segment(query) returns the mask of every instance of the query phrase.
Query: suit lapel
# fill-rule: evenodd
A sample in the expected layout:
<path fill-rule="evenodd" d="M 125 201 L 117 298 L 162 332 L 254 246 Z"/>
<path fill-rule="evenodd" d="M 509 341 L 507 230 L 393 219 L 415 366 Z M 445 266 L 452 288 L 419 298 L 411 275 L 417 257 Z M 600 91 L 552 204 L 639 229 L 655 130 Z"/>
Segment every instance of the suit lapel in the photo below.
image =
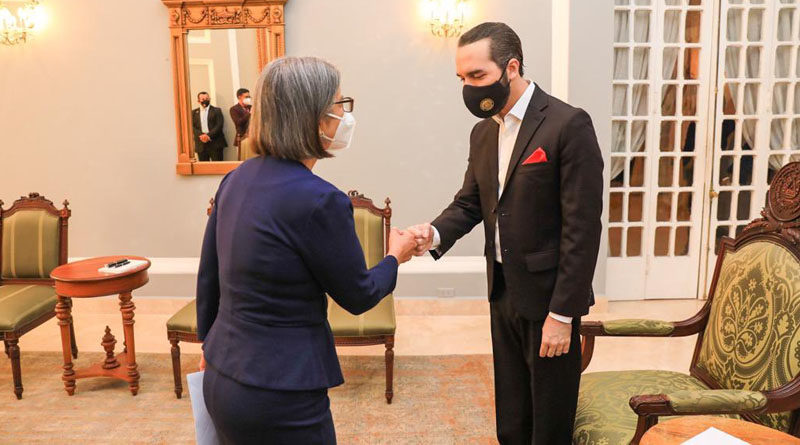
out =
<path fill-rule="evenodd" d="M 542 111 L 547 107 L 547 96 L 537 84 L 522 122 L 512 153 L 504 183 L 503 191 L 507 189 L 506 187 L 520 160 L 532 138 L 546 116 Z M 498 169 L 495 169 L 495 177 L 497 174 Z M 494 162 L 497 163 L 497 158 Z"/>
<path fill-rule="evenodd" d="M 498 174 L 499 170 L 498 159 L 498 148 L 499 125 L 492 120 L 488 131 L 484 135 L 483 146 L 490 148 L 486 151 L 486 155 L 488 158 L 489 172 L 490 176 L 489 180 L 489 184 L 491 184 L 490 193 L 493 202 L 491 207 L 493 207 L 498 197 Z"/>

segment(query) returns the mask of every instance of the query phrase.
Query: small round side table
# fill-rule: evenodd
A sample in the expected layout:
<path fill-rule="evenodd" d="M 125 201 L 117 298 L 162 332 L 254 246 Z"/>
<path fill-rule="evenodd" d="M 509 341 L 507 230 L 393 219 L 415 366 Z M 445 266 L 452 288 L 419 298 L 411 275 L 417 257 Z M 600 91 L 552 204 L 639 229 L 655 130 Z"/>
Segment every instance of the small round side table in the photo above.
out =
<path fill-rule="evenodd" d="M 134 322 L 134 305 L 132 301 L 132 291 L 141 287 L 149 281 L 147 272 L 151 262 L 146 258 L 135 256 L 109 256 L 88 259 L 59 266 L 50 273 L 55 282 L 55 288 L 58 299 L 55 310 L 60 328 L 64 361 L 62 378 L 66 391 L 70 396 L 74 394 L 77 379 L 92 377 L 110 377 L 128 381 L 130 392 L 135 396 L 139 389 L 139 375 L 135 359 Z M 107 355 L 104 361 L 84 369 L 74 370 L 71 355 L 70 325 L 71 321 L 71 298 L 87 298 L 105 296 L 119 294 L 124 337 L 124 347 L 122 352 L 115 356 L 114 351 L 116 340 L 107 325 L 101 343 Z M 108 264 L 125 258 L 131 260 L 139 260 L 145 262 L 135 268 L 119 273 L 105 273 L 98 270 Z"/>
<path fill-rule="evenodd" d="M 752 445 L 800 445 L 800 439 L 774 429 L 761 425 L 743 420 L 712 416 L 686 416 L 661 422 L 648 430 L 641 439 L 640 445 L 653 445 L 680 444 L 712 427 L 731 435 Z"/>

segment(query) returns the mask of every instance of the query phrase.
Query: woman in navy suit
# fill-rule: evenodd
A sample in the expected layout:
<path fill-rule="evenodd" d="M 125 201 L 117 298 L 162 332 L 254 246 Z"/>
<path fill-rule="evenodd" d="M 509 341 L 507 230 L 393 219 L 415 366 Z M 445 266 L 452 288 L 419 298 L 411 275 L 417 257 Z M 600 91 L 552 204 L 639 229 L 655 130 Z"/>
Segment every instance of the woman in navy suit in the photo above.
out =
<path fill-rule="evenodd" d="M 258 156 L 245 162 L 222 179 L 204 237 L 197 286 L 198 339 L 203 340 L 204 394 L 206 406 L 224 443 L 297 444 L 334 444 L 336 439 L 326 390 L 344 383 L 327 319 L 327 293 L 346 310 L 358 315 L 370 309 L 395 288 L 398 265 L 410 259 L 417 245 L 412 234 L 393 229 L 389 238 L 389 254 L 376 266 L 368 270 L 355 230 L 351 202 L 343 192 L 311 172 L 316 160 L 331 157 L 331 151 L 348 147 L 356 120 L 352 117 L 353 99 L 340 97 L 340 74 L 334 66 L 318 58 L 284 58 L 271 62 L 258 79 L 249 137 Z"/>

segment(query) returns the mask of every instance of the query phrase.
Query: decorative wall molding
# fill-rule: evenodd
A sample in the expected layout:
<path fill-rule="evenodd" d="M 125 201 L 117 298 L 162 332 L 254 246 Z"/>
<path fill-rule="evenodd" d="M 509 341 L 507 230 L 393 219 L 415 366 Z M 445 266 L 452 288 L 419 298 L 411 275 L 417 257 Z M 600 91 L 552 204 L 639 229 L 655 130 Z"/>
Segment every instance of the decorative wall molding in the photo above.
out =
<path fill-rule="evenodd" d="M 169 9 L 169 28 L 192 29 L 245 27 L 261 27 L 284 24 L 284 16 L 283 11 L 286 0 L 187 0 L 183 1 L 175 0 L 161 0 Z"/>
<path fill-rule="evenodd" d="M 187 39 L 189 30 L 252 28 L 256 30 L 258 49 L 258 67 L 259 71 L 272 60 L 285 55 L 285 39 L 284 6 L 288 0 L 161 0 L 168 9 L 168 25 L 171 35 L 171 53 L 175 102 L 177 146 L 177 155 L 176 172 L 182 175 L 225 174 L 237 167 L 240 162 L 193 162 L 193 138 L 191 128 L 191 106 L 192 100 L 188 91 Z"/>

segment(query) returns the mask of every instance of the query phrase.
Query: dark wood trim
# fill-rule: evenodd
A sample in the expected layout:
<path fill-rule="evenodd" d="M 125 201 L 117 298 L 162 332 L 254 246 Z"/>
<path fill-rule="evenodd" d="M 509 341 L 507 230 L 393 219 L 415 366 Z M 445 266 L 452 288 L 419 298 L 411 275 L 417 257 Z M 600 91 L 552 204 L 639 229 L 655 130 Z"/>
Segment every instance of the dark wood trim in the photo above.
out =
<path fill-rule="evenodd" d="M 178 399 L 182 398 L 182 379 L 180 353 L 180 349 L 179 342 L 183 341 L 193 343 L 203 343 L 197 339 L 197 333 L 173 330 L 167 330 L 167 336 L 171 346 L 171 354 L 174 383 L 174 391 Z M 209 214 L 213 205 L 213 199 L 208 210 Z"/>
<path fill-rule="evenodd" d="M 19 400 L 22 398 L 23 388 L 21 376 L 20 349 L 18 345 L 18 339 L 15 338 L 7 340 L 9 357 L 12 365 L 12 376 L 15 396 Z"/>
<path fill-rule="evenodd" d="M 584 372 L 588 367 L 590 363 L 593 356 L 594 347 L 595 341 L 595 335 L 586 335 L 582 337 L 581 345 L 582 351 L 582 365 L 581 372 Z"/>
<path fill-rule="evenodd" d="M 386 385 L 385 396 L 388 404 L 391 404 L 393 399 L 393 385 L 394 363 L 394 334 L 387 339 L 385 346 L 386 350 L 385 353 L 385 373 Z"/>
<path fill-rule="evenodd" d="M 180 353 L 179 340 L 174 338 L 170 338 L 171 348 L 171 354 L 173 371 L 174 383 L 174 391 L 178 399 L 180 399 L 182 395 L 182 381 L 181 372 Z"/>
<path fill-rule="evenodd" d="M 169 341 L 175 339 L 175 340 L 188 342 L 195 343 L 203 343 L 197 337 L 197 333 L 194 333 L 182 331 L 168 330 L 167 332 Z"/>
<path fill-rule="evenodd" d="M 386 345 L 389 340 L 394 339 L 394 335 L 377 335 L 375 336 L 354 336 L 350 337 L 342 336 L 338 336 L 334 338 L 336 346 L 361 346 L 382 345 Z"/>

